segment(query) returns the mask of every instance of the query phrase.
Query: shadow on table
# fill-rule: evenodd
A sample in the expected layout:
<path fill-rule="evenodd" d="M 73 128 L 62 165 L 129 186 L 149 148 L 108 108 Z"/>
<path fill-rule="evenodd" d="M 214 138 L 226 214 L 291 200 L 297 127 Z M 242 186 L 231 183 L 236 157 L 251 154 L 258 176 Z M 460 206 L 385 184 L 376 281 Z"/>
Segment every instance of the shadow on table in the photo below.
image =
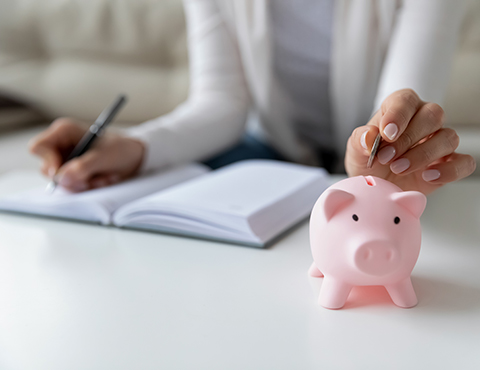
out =
<path fill-rule="evenodd" d="M 447 246 L 450 242 L 456 248 L 463 247 L 477 247 L 480 236 L 480 199 L 478 196 L 478 182 L 474 181 L 462 181 L 456 184 L 455 192 L 447 188 L 443 188 L 429 196 L 425 213 L 421 218 L 422 226 L 424 233 L 428 232 L 441 238 Z"/>
<path fill-rule="evenodd" d="M 420 302 L 417 308 L 426 309 L 431 313 L 442 313 L 477 312 L 480 308 L 480 288 L 450 281 L 435 279 L 424 277 L 413 277 L 413 284 Z"/>
<path fill-rule="evenodd" d="M 368 306 L 387 306 L 394 305 L 386 290 L 383 286 L 354 286 L 351 291 L 346 303 L 342 310 Z M 309 281 L 316 301 L 317 300 L 323 282 L 323 278 L 315 278 L 309 276 Z"/>
<path fill-rule="evenodd" d="M 476 287 L 466 285 L 462 285 L 454 282 L 424 277 L 413 276 L 412 280 L 419 302 L 415 309 L 419 309 L 423 311 L 427 310 L 431 313 L 437 313 L 441 314 L 459 312 L 478 312 L 480 309 L 480 289 Z M 371 306 L 372 307 L 392 306 L 394 305 L 389 295 L 383 286 L 357 286 L 352 289 L 345 305 L 342 310 Z M 309 281 L 314 294 L 316 298 L 318 297 L 323 279 L 317 278 L 309 277 Z"/>

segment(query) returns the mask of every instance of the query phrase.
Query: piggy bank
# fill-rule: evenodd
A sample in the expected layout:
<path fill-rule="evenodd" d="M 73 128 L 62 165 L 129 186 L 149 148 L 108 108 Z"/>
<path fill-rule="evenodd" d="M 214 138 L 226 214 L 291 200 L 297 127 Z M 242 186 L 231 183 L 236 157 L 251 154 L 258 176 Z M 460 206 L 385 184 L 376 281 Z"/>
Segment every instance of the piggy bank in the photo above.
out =
<path fill-rule="evenodd" d="M 414 191 L 403 191 L 391 182 L 372 176 L 359 176 L 343 180 L 333 185 L 324 192 L 317 201 L 312 211 L 310 221 L 310 243 L 314 261 L 308 273 L 315 277 L 324 277 L 319 296 L 319 304 L 326 308 L 338 309 L 343 307 L 353 286 L 384 286 L 395 304 L 400 307 L 409 308 L 417 305 L 417 299 L 411 281 L 410 276 L 419 255 L 421 243 L 421 228 L 419 219 L 426 206 L 426 198 L 422 193 Z"/>

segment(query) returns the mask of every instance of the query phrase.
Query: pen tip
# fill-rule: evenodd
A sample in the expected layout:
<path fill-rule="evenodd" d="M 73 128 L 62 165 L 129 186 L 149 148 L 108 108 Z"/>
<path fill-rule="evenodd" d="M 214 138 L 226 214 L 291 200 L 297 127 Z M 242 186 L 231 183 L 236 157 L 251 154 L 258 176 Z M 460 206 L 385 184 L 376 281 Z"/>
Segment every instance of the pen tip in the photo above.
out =
<path fill-rule="evenodd" d="M 54 181 L 50 181 L 47 185 L 46 190 L 45 188 L 46 193 L 50 194 L 54 194 L 53 193 L 57 185 Z"/>

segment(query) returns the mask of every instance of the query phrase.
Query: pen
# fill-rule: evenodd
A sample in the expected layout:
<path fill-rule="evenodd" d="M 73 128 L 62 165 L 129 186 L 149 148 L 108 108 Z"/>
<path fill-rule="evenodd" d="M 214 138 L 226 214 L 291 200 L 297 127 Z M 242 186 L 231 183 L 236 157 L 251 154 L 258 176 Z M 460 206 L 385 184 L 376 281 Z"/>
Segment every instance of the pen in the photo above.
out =
<path fill-rule="evenodd" d="M 82 155 L 90 148 L 93 143 L 102 133 L 106 127 L 113 119 L 125 103 L 127 99 L 125 95 L 119 95 L 115 101 L 111 105 L 104 109 L 96 120 L 81 139 L 67 158 L 64 163 Z M 51 182 L 47 186 L 46 191 L 52 193 L 55 189 L 57 185 L 57 182 L 54 176 Z"/>

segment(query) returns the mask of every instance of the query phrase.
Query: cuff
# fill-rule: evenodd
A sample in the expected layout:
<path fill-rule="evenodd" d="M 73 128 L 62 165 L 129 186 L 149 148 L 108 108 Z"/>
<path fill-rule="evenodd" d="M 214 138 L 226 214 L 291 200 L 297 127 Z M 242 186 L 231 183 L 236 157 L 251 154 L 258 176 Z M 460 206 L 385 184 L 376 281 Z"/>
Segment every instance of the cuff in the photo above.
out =
<path fill-rule="evenodd" d="M 171 163 L 168 159 L 167 153 L 163 150 L 162 145 L 159 145 L 157 138 L 160 134 L 157 132 L 153 132 L 140 125 L 123 130 L 123 134 L 128 137 L 141 141 L 144 145 L 145 151 L 139 171 L 139 173 L 144 173 L 164 167 L 168 166 Z"/>

